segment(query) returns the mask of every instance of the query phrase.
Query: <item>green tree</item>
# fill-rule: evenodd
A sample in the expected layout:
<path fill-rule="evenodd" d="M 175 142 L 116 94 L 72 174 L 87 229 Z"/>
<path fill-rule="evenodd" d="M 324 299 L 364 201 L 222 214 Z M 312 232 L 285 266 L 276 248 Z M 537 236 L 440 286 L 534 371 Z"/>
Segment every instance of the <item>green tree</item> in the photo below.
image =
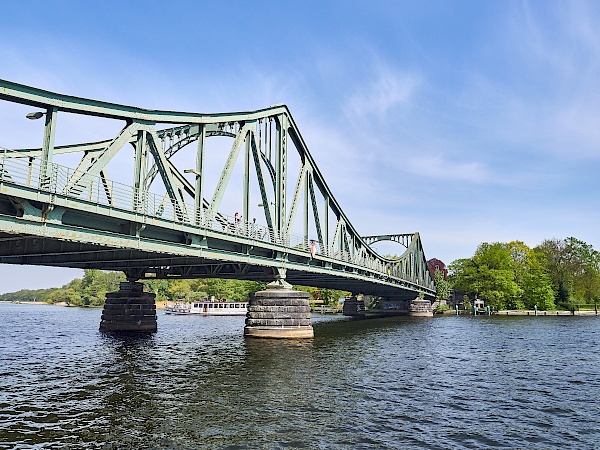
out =
<path fill-rule="evenodd" d="M 434 280 L 436 288 L 436 299 L 440 301 L 445 301 L 450 297 L 451 293 L 451 287 L 449 282 L 446 279 L 445 281 L 443 272 L 436 268 L 434 274 Z"/>
<path fill-rule="evenodd" d="M 0 301 L 27 302 L 31 301 L 40 302 L 46 302 L 51 303 L 48 299 L 51 294 L 59 288 L 50 288 L 48 289 L 43 289 L 33 290 L 25 289 L 10 293 L 0 294 Z"/>
<path fill-rule="evenodd" d="M 184 279 L 177 279 L 175 280 L 169 280 L 168 296 L 169 300 L 174 301 L 180 301 L 182 300 L 189 301 L 192 293 L 192 289 L 191 285 L 190 280 Z"/>
<path fill-rule="evenodd" d="M 148 292 L 154 293 L 156 301 L 161 301 L 159 302 L 167 301 L 169 297 L 169 284 L 168 280 L 162 279 L 145 279 L 144 283 Z"/>
<path fill-rule="evenodd" d="M 76 291 L 80 297 L 78 306 L 102 306 L 105 301 L 105 293 L 117 291 L 119 287 L 119 283 L 126 280 L 124 274 L 120 272 L 104 272 L 99 270 L 85 269 L 83 279 L 71 282 L 68 286 Z"/>
<path fill-rule="evenodd" d="M 573 309 L 580 303 L 595 303 L 600 294 L 600 275 L 598 267 L 600 263 L 600 255 L 591 245 L 572 237 L 563 240 L 557 239 L 544 240 L 535 250 L 542 265 L 550 276 L 555 290 L 556 303 L 562 307 Z"/>
<path fill-rule="evenodd" d="M 506 244 L 513 260 L 515 276 L 515 280 L 522 291 L 522 303 L 526 309 L 532 309 L 536 306 L 542 310 L 554 309 L 554 291 L 551 280 L 548 274 L 538 261 L 535 251 L 520 241 L 513 241 Z"/>
<path fill-rule="evenodd" d="M 532 267 L 529 271 L 524 274 L 521 281 L 521 285 L 523 290 L 523 298 L 526 309 L 533 309 L 536 305 L 539 310 L 550 310 L 555 309 L 555 292 L 549 274 L 541 267 Z"/>
<path fill-rule="evenodd" d="M 600 292 L 600 253 L 587 243 L 571 237 L 566 239 L 567 243 L 570 247 L 579 263 L 577 266 L 578 270 L 574 274 L 574 296 L 576 305 L 596 303 Z"/>
<path fill-rule="evenodd" d="M 576 264 L 571 251 L 564 240 L 554 239 L 544 240 L 540 245 L 535 248 L 536 254 L 550 276 L 555 290 L 556 302 L 562 307 L 569 306 L 573 289 L 574 279 L 573 274 L 576 268 Z"/>
<path fill-rule="evenodd" d="M 448 267 L 449 273 L 449 280 L 451 285 L 455 290 L 463 292 L 468 296 L 473 296 L 479 292 L 479 288 L 477 282 L 477 268 L 472 258 L 462 258 L 452 262 Z"/>
<path fill-rule="evenodd" d="M 524 306 L 522 300 L 522 290 L 516 282 L 515 265 L 510 249 L 506 244 L 498 243 L 481 243 L 472 258 L 458 260 L 449 265 L 451 283 L 455 289 L 462 291 L 474 298 L 476 296 L 486 301 L 488 305 L 495 309 L 520 309 Z"/>

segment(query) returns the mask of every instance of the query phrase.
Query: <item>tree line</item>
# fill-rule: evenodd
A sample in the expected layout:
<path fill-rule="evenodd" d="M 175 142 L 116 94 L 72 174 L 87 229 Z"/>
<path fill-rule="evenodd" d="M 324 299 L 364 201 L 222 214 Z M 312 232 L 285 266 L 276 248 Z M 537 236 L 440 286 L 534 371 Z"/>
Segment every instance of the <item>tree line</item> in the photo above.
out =
<path fill-rule="evenodd" d="M 72 306 L 104 306 L 106 293 L 118 291 L 120 282 L 126 281 L 125 275 L 120 272 L 106 272 L 99 270 L 86 269 L 82 278 L 76 278 L 60 288 L 33 290 L 26 289 L 11 293 L 1 294 L 0 301 L 37 302 L 44 302 L 53 304 L 62 303 Z M 219 299 L 238 301 L 247 301 L 249 294 L 266 288 L 266 283 L 250 281 L 209 278 L 200 279 L 160 279 L 144 280 L 145 290 L 154 293 L 157 301 L 188 302 L 212 297 Z M 347 296 L 349 292 L 328 289 L 299 286 L 294 286 L 294 289 L 308 292 L 312 302 L 322 302 L 326 305 L 336 303 L 339 298 Z"/>
<path fill-rule="evenodd" d="M 574 310 L 583 307 L 596 307 L 600 294 L 600 253 L 590 245 L 573 237 L 563 239 L 548 239 L 532 249 L 521 241 L 486 243 L 480 244 L 471 258 L 458 259 L 449 265 L 448 285 L 456 292 L 464 293 L 466 303 L 470 304 L 476 298 L 480 298 L 495 310 L 510 309 L 533 309 L 537 306 L 539 310 L 564 309 Z"/>

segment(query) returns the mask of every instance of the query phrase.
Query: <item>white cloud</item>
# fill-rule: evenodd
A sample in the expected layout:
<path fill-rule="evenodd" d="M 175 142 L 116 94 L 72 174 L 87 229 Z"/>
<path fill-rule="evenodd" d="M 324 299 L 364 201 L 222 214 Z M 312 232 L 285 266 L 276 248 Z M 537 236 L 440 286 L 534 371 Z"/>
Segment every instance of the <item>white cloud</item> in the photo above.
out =
<path fill-rule="evenodd" d="M 419 76 L 415 74 L 406 72 L 399 72 L 380 66 L 376 73 L 372 75 L 374 79 L 358 86 L 355 86 L 355 92 L 349 97 L 344 106 L 345 113 L 350 119 L 362 118 L 366 116 L 374 115 L 380 118 L 387 114 L 394 108 L 400 106 L 410 106 L 413 97 L 421 81 Z"/>
<path fill-rule="evenodd" d="M 465 181 L 475 183 L 489 182 L 492 177 L 488 169 L 479 162 L 474 161 L 470 162 L 455 162 L 444 158 L 440 155 L 432 154 L 419 154 L 403 160 L 403 167 L 407 170 L 428 178 L 433 178 L 441 180 Z"/>

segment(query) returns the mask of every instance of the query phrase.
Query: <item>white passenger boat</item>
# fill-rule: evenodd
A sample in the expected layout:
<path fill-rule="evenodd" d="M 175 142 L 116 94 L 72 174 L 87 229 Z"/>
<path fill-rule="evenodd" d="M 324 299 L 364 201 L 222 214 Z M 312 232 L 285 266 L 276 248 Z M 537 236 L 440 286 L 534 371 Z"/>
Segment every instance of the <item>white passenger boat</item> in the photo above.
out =
<path fill-rule="evenodd" d="M 190 303 L 175 303 L 174 305 L 165 307 L 165 314 L 182 315 L 204 315 L 219 316 L 242 315 L 246 315 L 247 311 L 248 302 L 218 301 L 213 301 L 208 300 L 204 301 L 198 301 Z"/>

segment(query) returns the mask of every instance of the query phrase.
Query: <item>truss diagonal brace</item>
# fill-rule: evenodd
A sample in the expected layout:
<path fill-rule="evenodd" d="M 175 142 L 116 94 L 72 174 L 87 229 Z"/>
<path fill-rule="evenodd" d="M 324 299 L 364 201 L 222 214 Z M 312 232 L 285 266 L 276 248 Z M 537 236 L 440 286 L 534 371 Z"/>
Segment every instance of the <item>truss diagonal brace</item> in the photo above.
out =
<path fill-rule="evenodd" d="M 74 173 L 64 189 L 67 194 L 78 194 L 91 184 L 95 177 L 97 177 L 107 164 L 114 156 L 132 137 L 143 125 L 138 122 L 133 122 L 122 129 L 118 136 L 114 138 L 101 154 L 90 166 L 87 170 Z"/>
<path fill-rule="evenodd" d="M 259 151 L 256 145 L 256 138 L 253 132 L 251 134 L 251 145 L 254 162 L 260 190 L 263 207 L 268 228 L 273 231 L 273 222 L 271 212 L 270 202 L 268 197 L 268 193 L 266 187 L 266 183 L 263 170 L 262 169 L 261 160 L 259 155 Z"/>
<path fill-rule="evenodd" d="M 235 139 L 215 190 L 210 206 L 209 219 L 213 217 L 218 212 L 224 193 L 233 171 L 242 144 L 251 128 L 251 123 L 246 123 L 238 133 Z"/>
<path fill-rule="evenodd" d="M 309 188 L 312 206 L 313 210 L 314 220 L 316 230 L 319 243 L 321 248 L 323 248 L 323 239 L 320 222 L 314 187 L 313 178 L 312 174 L 309 174 L 310 178 L 309 179 Z"/>
<path fill-rule="evenodd" d="M 162 150 L 158 147 L 159 138 L 154 130 L 146 130 L 149 131 L 148 136 L 149 149 L 154 158 L 156 164 L 166 189 L 167 193 L 171 200 L 172 204 L 177 216 L 178 220 L 184 221 L 187 216 L 185 208 L 185 204 L 179 193 L 175 190 L 176 186 L 176 182 L 173 176 L 169 162 Z"/>
<path fill-rule="evenodd" d="M 287 235 L 291 234 L 291 228 L 295 220 L 297 209 L 299 202 L 300 193 L 301 189 L 304 184 L 307 175 L 308 169 L 308 165 L 304 164 L 300 169 L 296 185 L 294 192 L 285 231 Z"/>

